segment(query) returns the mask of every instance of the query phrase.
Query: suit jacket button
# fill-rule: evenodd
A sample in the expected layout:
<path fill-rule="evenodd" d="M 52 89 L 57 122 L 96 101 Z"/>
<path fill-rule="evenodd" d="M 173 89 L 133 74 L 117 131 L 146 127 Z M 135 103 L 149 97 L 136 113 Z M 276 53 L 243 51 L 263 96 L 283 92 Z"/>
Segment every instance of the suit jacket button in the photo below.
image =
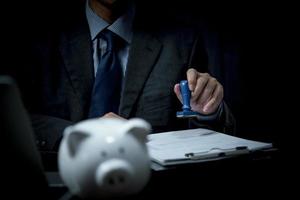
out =
<path fill-rule="evenodd" d="M 45 141 L 41 141 L 41 145 L 42 147 L 46 145 L 46 142 Z"/>

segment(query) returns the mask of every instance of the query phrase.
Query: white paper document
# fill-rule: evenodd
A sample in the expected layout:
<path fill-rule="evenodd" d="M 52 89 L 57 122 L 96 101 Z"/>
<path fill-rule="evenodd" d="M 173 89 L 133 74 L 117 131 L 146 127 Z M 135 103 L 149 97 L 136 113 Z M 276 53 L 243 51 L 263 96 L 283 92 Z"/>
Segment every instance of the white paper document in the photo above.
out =
<path fill-rule="evenodd" d="M 254 151 L 271 148 L 273 144 L 243 139 L 206 129 L 198 128 L 200 129 L 194 129 L 179 131 L 167 132 L 148 135 L 148 140 L 147 145 L 150 156 L 152 160 L 164 166 L 178 164 L 198 162 L 201 162 L 209 160 L 220 159 L 249 153 Z"/>

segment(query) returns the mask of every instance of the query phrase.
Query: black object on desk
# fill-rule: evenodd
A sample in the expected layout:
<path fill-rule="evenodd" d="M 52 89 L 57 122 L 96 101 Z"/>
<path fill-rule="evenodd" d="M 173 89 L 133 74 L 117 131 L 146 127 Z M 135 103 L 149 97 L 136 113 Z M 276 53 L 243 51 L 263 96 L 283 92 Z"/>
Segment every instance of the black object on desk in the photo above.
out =
<path fill-rule="evenodd" d="M 47 192 L 47 182 L 44 173 L 40 156 L 35 143 L 33 132 L 29 118 L 22 103 L 18 89 L 14 81 L 9 76 L 0 76 L 0 127 L 1 137 L 4 142 L 5 149 L 4 154 L 4 159 L 2 161 L 5 175 L 1 181 L 5 184 L 4 193 L 2 196 L 9 197 L 9 199 L 16 199 L 20 198 L 25 199 L 40 199 L 42 196 L 49 197 L 49 195 L 45 195 Z"/>

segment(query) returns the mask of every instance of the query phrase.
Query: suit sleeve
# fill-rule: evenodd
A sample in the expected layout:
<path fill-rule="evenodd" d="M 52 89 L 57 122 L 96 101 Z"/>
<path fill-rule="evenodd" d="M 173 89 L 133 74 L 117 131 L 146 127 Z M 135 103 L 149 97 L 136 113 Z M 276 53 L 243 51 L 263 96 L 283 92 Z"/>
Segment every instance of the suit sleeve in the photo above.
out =
<path fill-rule="evenodd" d="M 225 83 L 224 79 L 230 79 L 230 77 L 225 77 L 224 68 L 223 57 L 223 53 L 218 50 L 223 49 L 219 46 L 221 42 L 215 34 L 208 33 L 205 29 L 202 29 L 201 33 L 197 35 L 192 49 L 190 55 L 189 66 L 195 68 L 200 72 L 207 72 L 216 78 L 221 82 L 226 91 L 229 87 Z M 190 119 L 189 124 L 190 128 L 195 128 L 200 127 L 212 129 L 221 132 L 229 134 L 235 134 L 236 124 L 235 119 L 230 109 L 226 103 L 224 99 L 221 106 L 223 108 L 216 111 L 219 112 L 214 119 L 202 121 L 197 119 Z"/>
<path fill-rule="evenodd" d="M 192 128 L 204 128 L 211 129 L 216 131 L 225 133 L 233 135 L 235 134 L 236 124 L 235 119 L 232 113 L 226 103 L 223 101 L 221 106 L 219 107 L 223 109 L 219 109 L 217 115 L 214 119 L 202 121 L 201 119 L 190 119 L 189 123 L 189 127 Z"/>
<path fill-rule="evenodd" d="M 31 115 L 32 125 L 35 132 L 36 142 L 36 143 L 40 151 L 47 152 L 57 152 L 58 150 L 59 144 L 62 138 L 64 129 L 68 126 L 72 125 L 74 122 L 54 117 L 43 115 L 33 114 Z"/>

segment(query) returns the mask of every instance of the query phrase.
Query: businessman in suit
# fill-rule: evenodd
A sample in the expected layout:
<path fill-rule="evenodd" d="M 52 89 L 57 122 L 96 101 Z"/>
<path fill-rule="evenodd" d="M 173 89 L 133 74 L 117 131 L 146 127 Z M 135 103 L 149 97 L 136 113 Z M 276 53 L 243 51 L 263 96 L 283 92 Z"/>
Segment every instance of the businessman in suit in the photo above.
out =
<path fill-rule="evenodd" d="M 89 1 L 75 1 L 79 4 L 68 12 L 68 17 L 61 19 L 61 25 L 56 25 L 53 30 L 41 34 L 35 39 L 26 70 L 21 76 L 27 79 L 22 83 L 24 100 L 31 115 L 39 149 L 46 151 L 56 151 L 60 141 L 64 128 L 79 121 L 93 117 L 121 117 L 127 119 L 134 117 L 140 117 L 151 123 L 154 133 L 156 132 L 201 127 L 210 128 L 229 133 L 234 133 L 234 119 L 223 99 L 224 93 L 223 88 L 219 81 L 208 73 L 217 69 L 209 65 L 202 36 L 196 28 L 176 19 L 149 17 L 135 2 L 127 0 L 91 0 Z M 120 82 L 120 91 L 117 102 L 118 106 L 99 114 L 90 115 L 93 110 L 93 101 L 97 76 L 102 71 L 98 67 L 104 59 L 105 52 L 109 46 L 107 38 L 100 36 L 107 29 L 118 37 L 122 44 L 118 45 L 118 50 L 115 54 L 120 68 L 118 80 L 110 83 Z M 187 79 L 192 92 L 191 103 L 192 109 L 200 113 L 203 117 L 198 119 L 176 119 L 176 112 L 181 110 L 181 96 L 178 83 L 183 79 Z"/>

